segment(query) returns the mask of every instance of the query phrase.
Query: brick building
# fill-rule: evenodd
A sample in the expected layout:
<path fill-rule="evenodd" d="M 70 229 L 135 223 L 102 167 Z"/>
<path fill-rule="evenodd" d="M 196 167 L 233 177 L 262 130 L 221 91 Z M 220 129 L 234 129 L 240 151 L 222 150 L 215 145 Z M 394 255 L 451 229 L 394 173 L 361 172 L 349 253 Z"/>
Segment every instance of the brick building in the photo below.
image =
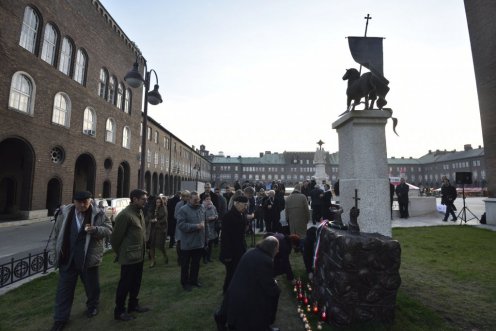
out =
<path fill-rule="evenodd" d="M 139 159 L 143 89 L 131 89 L 123 79 L 137 58 L 143 71 L 143 58 L 135 43 L 130 40 L 98 0 L 79 1 L 5 0 L 0 2 L 0 56 L 2 63 L 0 76 L 0 219 L 18 217 L 29 218 L 45 216 L 52 213 L 58 204 L 70 202 L 73 192 L 79 190 L 91 190 L 95 196 L 108 197 L 128 196 L 130 190 L 136 187 L 140 163 Z M 193 148 L 187 145 L 150 118 L 149 131 L 157 132 L 157 144 L 148 143 L 146 186 L 152 193 L 170 193 L 179 188 L 182 180 L 192 178 L 194 164 L 202 164 L 200 175 L 209 177 L 210 164 Z"/>
<path fill-rule="evenodd" d="M 231 184 L 235 181 L 268 182 L 275 180 L 281 180 L 291 187 L 299 182 L 310 179 L 315 173 L 315 168 L 313 162 L 315 152 L 289 152 L 277 153 L 265 152 L 256 157 L 236 157 L 226 156 L 222 154 L 211 157 L 212 165 L 212 180 L 216 185 L 224 187 Z M 474 148 L 467 143 L 461 151 L 431 150 L 420 158 L 404 157 L 399 158 L 393 157 L 388 158 L 389 177 L 402 177 L 412 184 L 438 188 L 442 183 L 441 177 L 446 176 L 454 183 L 457 172 L 471 172 L 473 181 L 469 187 L 487 187 L 487 177 L 483 147 Z M 339 179 L 339 152 L 332 153 L 326 152 L 326 173 L 329 177 L 329 181 L 333 184 Z"/>

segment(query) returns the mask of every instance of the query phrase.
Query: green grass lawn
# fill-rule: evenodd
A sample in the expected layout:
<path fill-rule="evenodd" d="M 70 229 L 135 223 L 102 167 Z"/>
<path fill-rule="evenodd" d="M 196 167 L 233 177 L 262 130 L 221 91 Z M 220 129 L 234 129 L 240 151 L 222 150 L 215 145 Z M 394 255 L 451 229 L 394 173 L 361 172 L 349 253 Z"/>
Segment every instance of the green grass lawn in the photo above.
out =
<path fill-rule="evenodd" d="M 346 330 L 496 330 L 496 259 L 492 256 L 496 251 L 496 232 L 465 226 L 444 226 L 419 228 L 399 228 L 393 230 L 393 237 L 401 242 L 402 258 L 401 270 L 402 284 L 398 293 L 395 322 L 391 325 L 370 324 L 355 326 Z M 84 317 L 85 299 L 83 287 L 79 284 L 77 289 L 68 330 L 178 330 L 185 331 L 216 330 L 212 315 L 222 298 L 221 291 L 225 271 L 223 265 L 217 261 L 200 267 L 200 280 L 204 286 L 191 292 L 184 292 L 179 283 L 179 268 L 175 262 L 175 251 L 169 250 L 170 264 L 159 263 L 152 269 L 145 267 L 140 295 L 140 304 L 152 308 L 150 312 L 138 315 L 136 320 L 129 322 L 113 321 L 114 296 L 119 274 L 119 265 L 113 262 L 113 253 L 106 254 L 100 273 L 102 293 L 99 315 L 92 319 Z M 52 324 L 53 305 L 58 274 L 52 273 L 11 291 L 0 298 L 0 330 L 49 330 Z M 283 330 L 303 330 L 303 324 L 297 315 L 296 304 L 291 285 L 282 277 L 278 277 L 282 291 L 276 325 Z M 292 261 L 295 274 L 305 279 L 301 254 L 292 254 Z M 325 325 L 324 330 L 338 329 Z M 312 320 L 313 331 L 316 325 Z"/>

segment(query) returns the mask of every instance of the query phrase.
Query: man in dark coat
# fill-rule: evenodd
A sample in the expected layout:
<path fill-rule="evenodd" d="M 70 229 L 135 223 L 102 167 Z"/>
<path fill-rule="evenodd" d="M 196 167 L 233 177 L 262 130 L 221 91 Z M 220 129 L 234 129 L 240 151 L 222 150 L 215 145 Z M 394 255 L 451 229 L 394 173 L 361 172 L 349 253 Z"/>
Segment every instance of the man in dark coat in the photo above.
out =
<path fill-rule="evenodd" d="M 407 218 L 409 217 L 408 208 L 408 203 L 409 199 L 408 198 L 409 187 L 406 183 L 404 178 L 401 178 L 400 183 L 396 188 L 396 194 L 398 198 L 399 207 L 400 213 L 400 218 Z"/>
<path fill-rule="evenodd" d="M 169 248 L 173 248 L 173 247 L 175 243 L 175 233 L 177 221 L 175 217 L 175 210 L 176 204 L 182 199 L 180 198 L 181 192 L 179 191 L 167 202 L 168 220 L 168 228 L 167 233 L 168 233 L 170 237 Z"/>
<path fill-rule="evenodd" d="M 254 248 L 245 253 L 240 262 L 224 299 L 221 310 L 223 314 L 215 316 L 218 327 L 227 320 L 228 328 L 240 331 L 261 331 L 278 330 L 270 327 L 275 320 L 280 292 L 279 287 L 273 277 L 273 258 L 277 254 L 279 246 L 278 241 L 275 237 L 269 236 L 262 241 Z"/>
<path fill-rule="evenodd" d="M 446 178 L 448 177 L 443 177 L 443 184 L 441 188 L 441 195 L 442 193 L 441 203 L 442 205 L 446 205 L 446 211 L 443 220 L 445 223 L 451 213 L 452 217 L 451 221 L 456 222 L 457 218 L 454 212 L 456 208 L 453 203 L 457 196 L 456 188 L 450 184 L 450 181 Z"/>
<path fill-rule="evenodd" d="M 390 192 L 390 204 L 391 220 L 393 219 L 393 203 L 395 190 L 395 186 L 389 180 Z"/>
<path fill-rule="evenodd" d="M 245 233 L 247 228 L 247 221 L 245 213 L 248 205 L 248 199 L 244 196 L 235 197 L 233 206 L 229 212 L 224 215 L 222 222 L 222 228 L 220 240 L 220 254 L 219 259 L 225 265 L 226 273 L 223 289 L 224 294 L 225 293 L 230 283 L 239 262 L 242 256 L 246 251 Z"/>
<path fill-rule="evenodd" d="M 321 213 L 322 218 L 325 220 L 331 220 L 332 216 L 329 208 L 331 207 L 332 203 L 332 192 L 329 184 L 324 184 L 325 191 L 322 198 Z"/>
<path fill-rule="evenodd" d="M 200 203 L 202 203 L 205 197 L 205 195 L 209 195 L 211 198 L 211 200 L 216 209 L 218 210 L 219 208 L 218 196 L 214 194 L 214 193 L 211 189 L 211 184 L 207 182 L 204 186 L 204 192 L 200 194 Z"/>
<path fill-rule="evenodd" d="M 314 185 L 316 186 L 311 190 L 310 195 L 311 199 L 312 219 L 313 224 L 315 225 L 320 220 L 322 216 L 321 212 L 322 204 L 322 200 L 324 192 L 318 185 Z"/>

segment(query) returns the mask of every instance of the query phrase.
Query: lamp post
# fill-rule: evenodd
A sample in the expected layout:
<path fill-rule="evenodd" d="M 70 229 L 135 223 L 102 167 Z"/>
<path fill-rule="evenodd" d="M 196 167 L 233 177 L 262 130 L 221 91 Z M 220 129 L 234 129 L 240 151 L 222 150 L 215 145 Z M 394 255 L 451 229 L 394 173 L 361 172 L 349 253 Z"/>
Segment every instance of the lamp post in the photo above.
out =
<path fill-rule="evenodd" d="M 197 192 L 198 188 L 199 172 L 201 171 L 201 167 L 199 163 L 196 163 L 193 169 L 197 170 L 196 171 L 195 189 Z"/>
<path fill-rule="evenodd" d="M 145 73 L 145 78 L 144 80 L 139 70 L 139 65 L 137 59 L 132 68 L 123 79 L 132 87 L 137 89 L 144 84 L 145 89 L 143 111 L 143 120 L 141 146 L 141 153 L 140 174 L 138 180 L 138 187 L 144 189 L 145 169 L 146 158 L 147 130 L 147 113 L 148 103 L 155 105 L 162 103 L 162 98 L 159 92 L 158 77 L 156 71 L 152 69 L 148 72 L 146 60 L 143 58 Z M 154 85 L 154 89 L 150 92 L 150 78 L 152 71 L 155 75 L 157 84 Z"/>

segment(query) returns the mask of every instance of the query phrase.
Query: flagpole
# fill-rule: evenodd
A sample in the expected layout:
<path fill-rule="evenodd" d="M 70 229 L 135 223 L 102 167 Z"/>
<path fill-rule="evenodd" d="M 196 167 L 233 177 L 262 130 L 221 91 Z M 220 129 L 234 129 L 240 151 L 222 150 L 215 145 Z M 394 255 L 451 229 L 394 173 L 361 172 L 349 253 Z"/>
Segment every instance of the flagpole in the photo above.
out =
<path fill-rule="evenodd" d="M 364 37 L 367 37 L 368 24 L 370 19 L 372 19 L 372 18 L 368 13 L 367 16 L 363 18 L 366 19 L 366 25 L 365 30 Z M 360 64 L 359 74 L 361 75 L 362 65 Z"/>

